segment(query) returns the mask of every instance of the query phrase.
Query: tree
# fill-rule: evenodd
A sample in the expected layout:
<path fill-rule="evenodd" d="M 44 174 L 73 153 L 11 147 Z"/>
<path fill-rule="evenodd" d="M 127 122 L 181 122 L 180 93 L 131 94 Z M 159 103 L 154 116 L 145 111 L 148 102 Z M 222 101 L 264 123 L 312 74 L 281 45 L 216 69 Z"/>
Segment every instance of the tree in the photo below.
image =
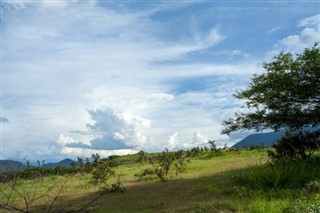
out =
<path fill-rule="evenodd" d="M 307 126 L 318 126 L 320 123 L 320 49 L 317 42 L 312 48 L 306 48 L 303 53 L 294 55 L 290 53 L 281 53 L 274 57 L 272 62 L 262 64 L 266 72 L 261 74 L 254 74 L 251 83 L 248 88 L 237 92 L 234 96 L 237 98 L 246 100 L 246 105 L 249 110 L 247 113 L 236 113 L 234 118 L 224 121 L 225 128 L 221 133 L 228 134 L 235 131 L 247 129 L 254 129 L 258 131 L 268 128 L 276 130 L 284 127 L 287 131 L 300 130 Z"/>
<path fill-rule="evenodd" d="M 215 140 L 210 141 L 209 139 L 208 143 L 210 144 L 210 148 L 212 152 L 216 151 L 216 147 Z"/>
<path fill-rule="evenodd" d="M 138 177 L 140 181 L 141 180 L 145 177 L 147 176 L 151 176 L 155 175 L 163 182 L 169 181 L 168 180 L 168 176 L 171 171 L 174 167 L 176 175 L 185 171 L 186 169 L 187 162 L 186 161 L 186 156 L 182 150 L 175 152 L 171 152 L 170 153 L 168 149 L 164 149 L 166 150 L 157 156 L 151 157 L 153 156 L 145 156 L 143 153 L 143 160 L 149 163 L 152 167 L 153 168 L 145 168 L 142 172 L 135 174 L 135 177 Z"/>

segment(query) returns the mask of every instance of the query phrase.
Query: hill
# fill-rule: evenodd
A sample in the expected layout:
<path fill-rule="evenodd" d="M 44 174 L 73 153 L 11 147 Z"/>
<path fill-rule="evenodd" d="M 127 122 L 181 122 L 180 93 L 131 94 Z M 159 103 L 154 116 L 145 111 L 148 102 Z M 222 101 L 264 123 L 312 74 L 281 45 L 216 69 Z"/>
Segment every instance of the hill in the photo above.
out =
<path fill-rule="evenodd" d="M 12 160 L 0 160 L 0 170 L 11 169 L 21 169 L 25 168 L 25 165 L 22 165 L 24 164 L 18 161 Z M 76 166 L 76 162 L 71 159 L 66 158 L 56 163 L 47 163 L 40 167 L 49 168 L 53 168 L 59 166 L 68 168 L 72 167 L 73 162 Z M 36 166 L 31 166 L 34 167 Z"/>
<path fill-rule="evenodd" d="M 283 129 L 276 132 L 260 133 L 253 134 L 248 136 L 231 147 L 236 148 L 241 148 L 253 146 L 258 146 L 262 145 L 265 147 L 270 147 L 275 143 L 276 143 L 278 139 L 279 139 L 284 135 L 286 131 Z M 320 126 L 316 126 L 318 127 L 305 127 L 303 131 L 312 132 L 320 130 Z"/>
<path fill-rule="evenodd" d="M 258 146 L 262 145 L 265 147 L 270 147 L 275 143 L 276 143 L 279 138 L 285 134 L 285 130 L 281 130 L 277 132 L 261 133 L 253 134 L 246 137 L 231 147 L 236 148 L 240 148 L 254 146 Z"/>
<path fill-rule="evenodd" d="M 64 159 L 56 163 L 50 163 L 44 164 L 44 166 L 42 167 L 49 168 L 53 168 L 59 166 L 68 168 L 72 167 L 72 164 L 76 164 L 76 162 L 74 160 L 67 158 L 65 159 Z"/>
<path fill-rule="evenodd" d="M 20 162 L 13 160 L 0 160 L 0 170 L 11 169 L 16 169 L 24 167 L 22 166 L 24 165 Z"/>

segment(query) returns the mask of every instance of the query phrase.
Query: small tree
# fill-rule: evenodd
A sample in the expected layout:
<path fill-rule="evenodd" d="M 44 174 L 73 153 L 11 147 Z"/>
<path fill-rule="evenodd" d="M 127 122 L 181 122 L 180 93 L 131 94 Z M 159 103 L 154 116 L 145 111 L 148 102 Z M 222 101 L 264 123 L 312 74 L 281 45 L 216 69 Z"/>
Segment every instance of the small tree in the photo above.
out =
<path fill-rule="evenodd" d="M 212 152 L 216 151 L 216 147 L 215 140 L 211 140 L 213 141 L 208 141 L 208 142 L 210 145 L 210 149 Z"/>
<path fill-rule="evenodd" d="M 171 170 L 174 168 L 176 176 L 177 175 L 185 171 L 186 169 L 187 162 L 186 161 L 186 157 L 183 152 L 182 150 L 175 152 L 170 152 L 166 149 L 156 157 L 150 157 L 144 156 L 144 160 L 149 163 L 152 167 L 153 168 L 147 168 L 142 171 L 142 172 L 135 174 L 135 177 L 137 177 L 141 180 L 147 176 L 151 176 L 155 175 L 163 182 L 164 182 L 168 181 L 168 176 Z"/>
<path fill-rule="evenodd" d="M 224 121 L 225 128 L 221 133 L 228 134 L 235 131 L 247 129 L 255 129 L 258 131 L 268 128 L 276 129 L 285 128 L 289 131 L 302 129 L 307 126 L 317 126 L 320 122 L 320 49 L 317 42 L 312 48 L 306 48 L 303 53 L 295 56 L 290 53 L 281 53 L 275 57 L 272 62 L 263 64 L 264 69 L 266 69 L 267 73 L 257 74 L 253 75 L 252 81 L 247 89 L 239 91 L 235 94 L 236 98 L 246 100 L 246 105 L 249 110 L 247 113 L 236 113 L 234 118 Z"/>
<path fill-rule="evenodd" d="M 275 144 L 272 146 L 275 150 L 275 152 L 270 150 L 268 152 L 269 157 L 274 161 L 289 160 L 304 160 L 310 158 L 320 146 L 320 130 L 313 132 L 288 133 L 280 139 L 277 144 Z"/>
<path fill-rule="evenodd" d="M 119 192 L 123 193 L 125 191 L 125 187 L 123 187 L 119 176 L 117 182 L 111 184 L 108 182 L 111 177 L 115 176 L 115 172 L 113 168 L 117 166 L 117 163 L 112 159 L 115 157 L 109 157 L 109 159 L 101 159 L 99 155 L 100 154 L 94 154 L 92 155 L 93 161 L 91 171 L 92 174 L 91 183 L 95 185 L 99 185 L 100 187 L 100 191 L 106 193 L 110 193 Z"/>

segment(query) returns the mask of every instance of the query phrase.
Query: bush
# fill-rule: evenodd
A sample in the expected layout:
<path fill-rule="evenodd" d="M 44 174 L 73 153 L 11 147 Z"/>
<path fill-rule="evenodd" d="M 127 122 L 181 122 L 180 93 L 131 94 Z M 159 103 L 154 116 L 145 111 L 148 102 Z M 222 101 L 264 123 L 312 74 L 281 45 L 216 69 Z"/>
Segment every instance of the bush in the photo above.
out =
<path fill-rule="evenodd" d="M 142 172 L 135 174 L 135 177 L 139 178 L 140 181 L 148 176 L 152 176 L 155 175 L 163 182 L 169 181 L 168 180 L 168 175 L 170 171 L 174 168 L 176 175 L 185 171 L 186 169 L 186 157 L 183 152 L 182 150 L 175 152 L 169 152 L 166 148 L 166 150 L 162 152 L 162 153 L 155 157 L 148 157 L 144 155 L 139 155 L 143 157 L 143 161 L 144 161 L 148 162 L 151 166 L 151 168 L 147 168 L 142 171 Z"/>
<path fill-rule="evenodd" d="M 114 165 L 112 161 L 110 160 L 104 161 L 100 159 L 93 163 L 92 174 L 91 182 L 95 185 L 107 185 L 107 180 L 115 174 L 113 170 Z"/>
<path fill-rule="evenodd" d="M 303 197 L 298 200 L 293 202 L 288 208 L 283 211 L 286 213 L 294 213 L 298 212 L 315 213 L 320 213 L 320 196 L 318 195 L 312 198 L 307 197 Z"/>
<path fill-rule="evenodd" d="M 288 133 L 279 140 L 278 143 L 273 145 L 274 151 L 269 151 L 268 155 L 272 161 L 291 160 L 304 160 L 310 158 L 320 147 L 320 130 L 313 132 L 304 132 L 300 131 L 299 133 Z"/>
<path fill-rule="evenodd" d="M 139 173 L 138 173 L 134 175 L 137 179 L 138 178 L 139 181 L 146 179 L 151 179 L 147 177 L 149 177 L 155 175 L 155 173 L 154 169 L 150 168 L 147 168 L 145 169 Z"/>
<path fill-rule="evenodd" d="M 238 186 L 247 187 L 245 188 L 250 189 L 259 190 L 257 189 L 266 190 L 276 189 L 303 188 L 308 184 L 312 187 L 316 188 L 316 182 L 313 183 L 309 181 L 320 180 L 320 158 L 316 156 L 302 161 L 279 161 L 275 163 L 270 163 L 258 166 L 254 166 L 250 168 L 238 171 L 232 176 L 232 181 L 236 183 Z"/>

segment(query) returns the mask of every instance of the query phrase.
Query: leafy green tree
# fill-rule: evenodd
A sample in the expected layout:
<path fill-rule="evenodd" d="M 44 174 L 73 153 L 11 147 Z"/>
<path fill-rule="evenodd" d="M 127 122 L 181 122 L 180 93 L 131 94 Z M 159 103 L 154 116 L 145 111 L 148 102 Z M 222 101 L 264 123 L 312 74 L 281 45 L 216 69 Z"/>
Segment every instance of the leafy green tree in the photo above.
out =
<path fill-rule="evenodd" d="M 300 130 L 307 126 L 316 126 L 320 124 L 320 49 L 317 42 L 312 48 L 306 48 L 302 54 L 281 53 L 274 57 L 272 62 L 262 64 L 266 71 L 265 73 L 253 75 L 252 80 L 248 88 L 239 91 L 234 95 L 236 98 L 246 100 L 246 105 L 249 110 L 244 113 L 236 113 L 234 118 L 224 121 L 225 128 L 221 133 L 228 134 L 235 131 L 247 129 L 253 129 L 260 131 L 267 128 L 271 128 L 277 130 L 281 128 L 285 128 L 289 131 Z"/>

